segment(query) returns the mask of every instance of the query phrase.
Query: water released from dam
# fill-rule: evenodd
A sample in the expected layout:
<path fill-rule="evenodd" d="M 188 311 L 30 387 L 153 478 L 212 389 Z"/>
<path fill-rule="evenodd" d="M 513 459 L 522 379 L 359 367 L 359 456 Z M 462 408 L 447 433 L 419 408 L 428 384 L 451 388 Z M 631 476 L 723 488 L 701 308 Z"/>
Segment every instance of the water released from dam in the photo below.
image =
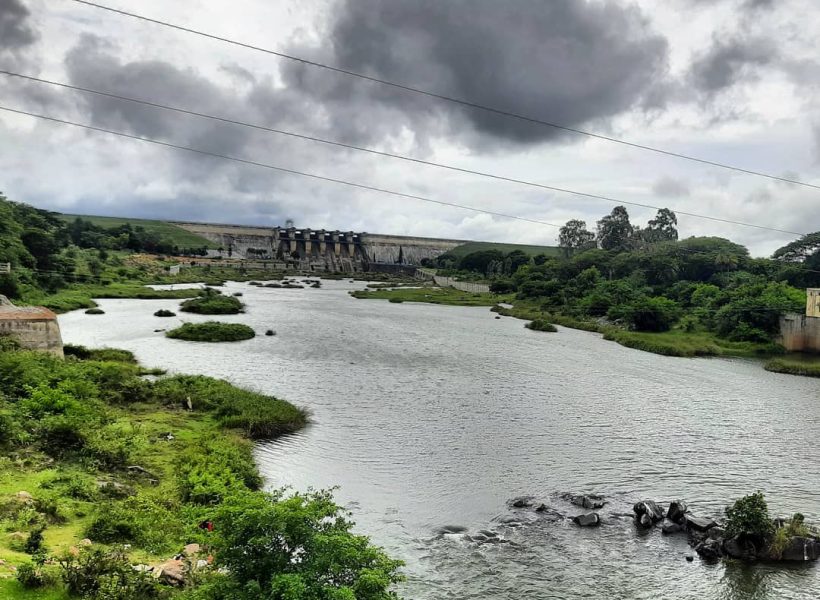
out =
<path fill-rule="evenodd" d="M 243 291 L 248 313 L 217 318 L 252 325 L 258 337 L 245 342 L 209 345 L 168 339 L 154 330 L 213 318 L 189 314 L 163 319 L 152 316 L 158 308 L 177 309 L 177 301 L 100 300 L 105 315 L 90 317 L 80 311 L 59 317 L 65 343 L 126 348 L 147 366 L 220 377 L 264 393 L 282 397 L 310 410 L 313 423 L 300 433 L 257 445 L 258 464 L 270 487 L 290 486 L 296 490 L 337 486 L 336 499 L 352 511 L 357 529 L 407 563 L 399 591 L 406 599 L 686 599 L 769 600 L 820 598 L 820 565 L 783 565 L 689 562 L 686 536 L 662 536 L 658 528 L 639 533 L 630 518 L 634 501 L 686 499 L 695 514 L 719 517 L 728 502 L 759 489 L 765 492 L 772 514 L 804 513 L 808 521 L 820 523 L 820 380 L 769 373 L 755 360 L 669 358 L 624 348 L 595 334 L 562 328 L 555 335 L 525 330 L 523 320 L 498 319 L 487 309 L 357 300 L 346 293 L 364 284 L 325 280 L 321 289 L 270 289 L 229 282 L 224 293 Z M 562 498 L 566 493 L 598 493 L 607 497 L 600 528 L 581 529 L 566 521 L 507 506 L 510 498 L 527 495 L 569 517 L 583 511 Z M 490 530 L 501 542 L 474 541 L 478 530 Z"/>

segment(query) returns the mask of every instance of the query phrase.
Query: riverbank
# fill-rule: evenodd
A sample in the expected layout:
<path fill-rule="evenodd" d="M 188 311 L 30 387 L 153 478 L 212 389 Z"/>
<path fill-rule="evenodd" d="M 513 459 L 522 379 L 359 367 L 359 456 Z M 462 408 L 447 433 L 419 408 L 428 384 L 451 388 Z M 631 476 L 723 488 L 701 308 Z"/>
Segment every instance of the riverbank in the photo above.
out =
<path fill-rule="evenodd" d="M 340 513 L 327 494 L 300 494 L 296 503 L 307 512 L 301 517 L 292 501 L 280 493 L 269 495 L 261 491 L 262 482 L 252 455 L 252 440 L 275 438 L 301 429 L 309 422 L 306 412 L 283 400 L 251 392 L 206 376 L 177 376 L 146 380 L 132 354 L 126 351 L 95 352 L 76 348 L 65 361 L 42 353 L 19 351 L 8 338 L 0 338 L 0 522 L 0 597 L 13 599 L 60 600 L 70 597 L 68 569 L 79 568 L 85 558 L 116 567 L 129 585 L 149 587 L 119 599 L 154 598 L 157 589 L 168 597 L 184 597 L 174 586 L 176 575 L 202 583 L 217 579 L 223 588 L 241 584 L 235 575 L 217 577 L 216 566 L 228 564 L 232 552 L 249 552 L 241 546 L 247 543 L 222 526 L 237 507 L 254 505 L 258 509 L 290 501 L 293 518 L 302 521 Z M 385 586 L 396 580 L 397 565 L 369 546 L 373 559 L 384 560 Z M 152 568 L 159 578 L 142 581 L 131 564 L 143 565 L 142 572 Z M 97 583 L 113 575 L 100 566 L 94 577 Z M 279 535 L 275 528 L 291 526 L 280 521 L 267 529 L 271 536 Z M 188 562 L 169 560 L 186 548 Z M 363 539 L 349 533 L 349 526 L 341 532 L 353 540 Z"/>
<path fill-rule="evenodd" d="M 515 299 L 514 294 L 472 294 L 449 288 L 425 288 L 421 289 L 381 289 L 374 291 L 350 292 L 353 297 L 361 299 L 380 299 L 392 302 L 422 302 L 436 304 L 464 306 L 493 306 L 492 311 L 500 315 L 530 321 L 544 321 L 560 326 L 603 334 L 604 339 L 630 348 L 667 356 L 687 357 L 712 356 L 755 357 L 782 354 L 783 348 L 773 343 L 737 342 L 723 339 L 710 332 L 675 329 L 665 332 L 643 332 L 631 331 L 603 322 L 577 318 L 546 310 L 532 301 L 520 301 Z"/>
<path fill-rule="evenodd" d="M 810 377 L 820 377 L 820 356 L 813 359 L 805 358 L 798 359 L 787 357 L 773 359 L 766 363 L 764 368 L 769 371 L 779 373 Z"/>

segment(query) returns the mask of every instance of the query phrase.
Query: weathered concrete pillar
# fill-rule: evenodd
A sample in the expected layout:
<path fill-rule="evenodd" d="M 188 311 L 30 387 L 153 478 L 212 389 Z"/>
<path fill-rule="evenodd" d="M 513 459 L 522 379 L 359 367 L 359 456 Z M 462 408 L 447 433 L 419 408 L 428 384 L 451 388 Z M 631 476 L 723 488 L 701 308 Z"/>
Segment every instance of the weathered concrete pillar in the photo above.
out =
<path fill-rule="evenodd" d="M 334 251 L 334 255 L 338 257 L 341 252 L 340 235 L 340 231 L 336 231 L 331 234 L 331 238 L 333 243 Z"/>

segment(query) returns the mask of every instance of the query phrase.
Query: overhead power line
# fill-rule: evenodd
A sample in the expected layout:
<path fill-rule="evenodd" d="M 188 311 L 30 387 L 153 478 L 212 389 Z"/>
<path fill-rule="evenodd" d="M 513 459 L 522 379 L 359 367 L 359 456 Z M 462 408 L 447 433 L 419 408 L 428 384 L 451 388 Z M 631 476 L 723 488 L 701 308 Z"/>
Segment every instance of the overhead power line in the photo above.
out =
<path fill-rule="evenodd" d="M 466 205 L 448 202 L 391 190 L 374 186 L 320 175 L 227 155 L 139 136 L 57 118 L 8 107 L 0 106 L 0 110 L 12 113 L 29 116 L 48 121 L 113 135 L 175 149 L 263 168 L 357 188 L 430 203 L 521 221 L 558 228 L 562 226 L 544 221 L 497 212 Z"/>
<path fill-rule="evenodd" d="M 362 73 L 251 44 L 123 10 L 86 0 L 72 0 L 77 3 L 162 26 L 282 58 L 329 71 L 431 98 L 460 105 L 471 109 L 483 111 L 529 123 L 659 154 L 781 182 L 820 190 L 820 186 L 797 180 L 723 163 L 609 136 L 595 133 L 498 108 L 384 79 Z"/>
<path fill-rule="evenodd" d="M 382 151 L 374 149 L 260 125 L 150 101 L 61 82 L 41 78 L 0 69 L 0 74 L 15 77 L 77 91 L 197 117 L 300 139 L 415 163 L 424 165 L 516 184 L 608 202 L 658 210 L 663 207 L 648 204 L 622 200 L 600 195 L 489 173 Z M 672 208 L 676 214 L 718 222 L 800 236 L 806 234 L 707 215 L 699 214 Z"/>

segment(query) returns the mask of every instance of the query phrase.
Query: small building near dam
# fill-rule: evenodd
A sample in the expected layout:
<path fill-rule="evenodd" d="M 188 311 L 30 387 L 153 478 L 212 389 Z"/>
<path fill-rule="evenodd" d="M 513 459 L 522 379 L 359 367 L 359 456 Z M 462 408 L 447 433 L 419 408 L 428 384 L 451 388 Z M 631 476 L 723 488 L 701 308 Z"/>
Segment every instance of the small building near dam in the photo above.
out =
<path fill-rule="evenodd" d="M 63 358 L 63 345 L 57 317 L 51 310 L 43 307 L 19 307 L 14 305 L 4 296 L 0 295 L 0 335 L 7 335 L 16 340 L 23 349 L 45 351 Z"/>
<path fill-rule="evenodd" d="M 780 317 L 780 332 L 779 341 L 787 351 L 800 352 L 820 353 L 820 289 L 807 289 L 807 303 L 805 315 L 790 313 Z"/>

